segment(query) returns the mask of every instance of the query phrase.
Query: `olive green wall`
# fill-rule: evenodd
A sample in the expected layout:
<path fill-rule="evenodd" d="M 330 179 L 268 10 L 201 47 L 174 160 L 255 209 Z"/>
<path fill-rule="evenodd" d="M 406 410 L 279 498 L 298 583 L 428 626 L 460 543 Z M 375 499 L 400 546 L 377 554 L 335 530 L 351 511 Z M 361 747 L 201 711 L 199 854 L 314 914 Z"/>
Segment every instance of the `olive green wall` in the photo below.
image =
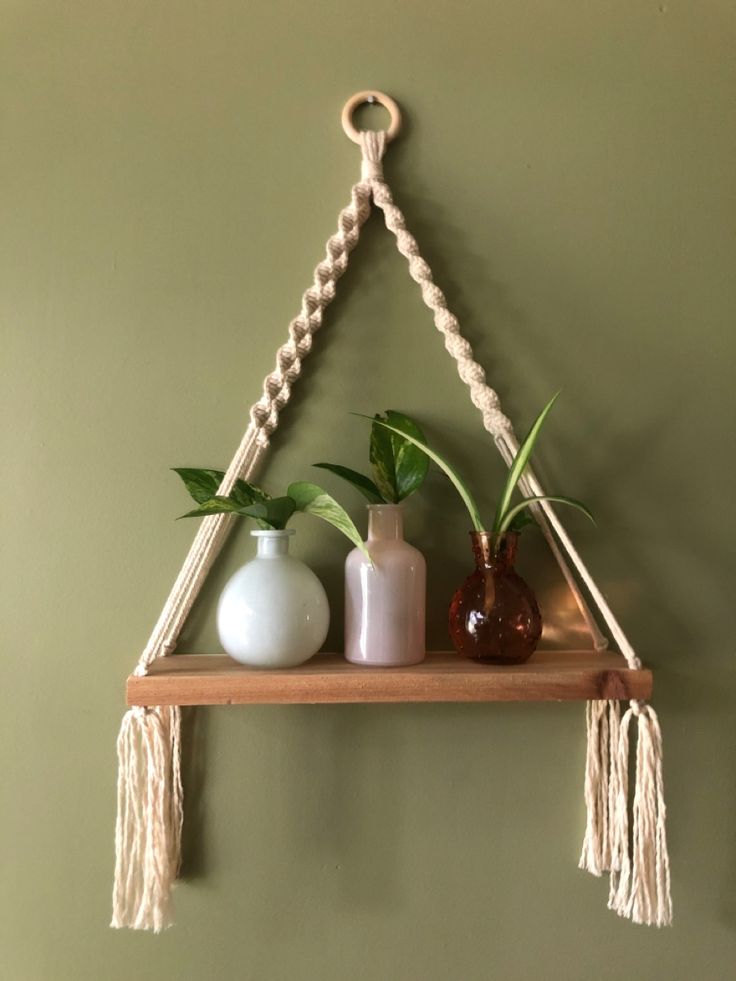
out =
<path fill-rule="evenodd" d="M 257 981 L 437 981 L 727 978 L 736 958 L 736 889 L 732 535 L 733 423 L 735 5 L 715 2 L 386 2 L 16 2 L 2 4 L 2 367 L 3 371 L 2 752 L 0 975 L 9 981 L 236 978 Z M 187 502 L 169 466 L 226 463 L 360 163 L 337 123 L 342 100 L 363 86 L 381 86 L 401 101 L 408 124 L 386 160 L 393 189 L 507 409 L 522 429 L 553 390 L 563 390 L 538 458 L 550 486 L 584 498 L 598 515 L 598 531 L 568 519 L 605 591 L 656 676 L 656 705 L 664 727 L 676 926 L 660 932 L 631 925 L 605 910 L 606 884 L 575 869 L 582 830 L 583 706 L 563 705 L 218 708 L 188 719 L 185 885 L 177 891 L 177 926 L 158 938 L 108 930 L 115 795 L 115 743 L 124 685 L 187 548 L 195 526 L 173 520 Z M 366 231 L 273 446 L 263 481 L 275 490 L 321 457 L 364 463 L 365 429 L 346 412 L 395 407 L 411 411 L 472 476 L 487 508 L 502 473 L 500 465 L 392 242 L 375 217 Z M 409 532 L 430 558 L 430 640 L 442 647 L 447 596 L 468 566 L 465 520 L 438 475 L 409 513 Z M 303 519 L 297 541 L 334 596 L 333 644 L 339 644 L 342 539 Z M 243 528 L 228 548 L 186 633 L 188 650 L 216 650 L 211 612 L 221 584 L 252 550 Z M 541 569 L 543 544 L 527 536 L 526 568 Z M 360 521 L 359 501 L 343 494 Z"/>

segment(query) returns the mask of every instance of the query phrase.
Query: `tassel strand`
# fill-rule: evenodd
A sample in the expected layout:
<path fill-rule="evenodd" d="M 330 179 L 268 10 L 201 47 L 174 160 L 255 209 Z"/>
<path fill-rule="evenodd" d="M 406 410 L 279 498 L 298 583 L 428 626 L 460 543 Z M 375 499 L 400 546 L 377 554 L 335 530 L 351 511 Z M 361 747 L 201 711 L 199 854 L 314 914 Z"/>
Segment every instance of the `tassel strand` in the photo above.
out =
<path fill-rule="evenodd" d="M 171 924 L 173 917 L 171 889 L 179 869 L 182 821 L 182 792 L 180 768 L 180 710 L 176 707 L 158 707 L 153 709 L 133 708 L 124 715 L 117 744 L 119 768 L 118 781 L 118 812 L 116 826 L 116 862 L 114 882 L 112 928 L 150 929 L 157 933 Z"/>

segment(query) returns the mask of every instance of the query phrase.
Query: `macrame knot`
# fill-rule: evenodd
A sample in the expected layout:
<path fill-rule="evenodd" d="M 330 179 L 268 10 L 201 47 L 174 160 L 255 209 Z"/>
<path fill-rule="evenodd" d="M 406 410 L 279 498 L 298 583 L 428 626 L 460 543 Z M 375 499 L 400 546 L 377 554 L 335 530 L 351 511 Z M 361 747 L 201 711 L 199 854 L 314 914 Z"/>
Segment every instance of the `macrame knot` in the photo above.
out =
<path fill-rule="evenodd" d="M 362 181 L 383 180 L 382 158 L 385 152 L 386 144 L 386 131 L 361 131 L 360 136 L 362 154 L 361 177 Z"/>

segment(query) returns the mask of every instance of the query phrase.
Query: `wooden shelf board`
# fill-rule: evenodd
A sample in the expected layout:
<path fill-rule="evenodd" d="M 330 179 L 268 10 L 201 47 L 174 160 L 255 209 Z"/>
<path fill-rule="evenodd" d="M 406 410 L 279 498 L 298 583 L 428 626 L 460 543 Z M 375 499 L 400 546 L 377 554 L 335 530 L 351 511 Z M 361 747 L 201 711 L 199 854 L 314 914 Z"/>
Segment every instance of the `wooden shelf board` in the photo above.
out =
<path fill-rule="evenodd" d="M 127 678 L 127 705 L 315 704 L 344 703 L 542 701 L 649 698 L 652 690 L 652 675 L 648 669 L 630 670 L 620 653 L 583 651 L 537 651 L 530 661 L 518 666 L 482 665 L 448 652 L 430 652 L 423 663 L 408 667 L 367 667 L 352 665 L 339 654 L 321 654 L 297 668 L 275 670 L 247 668 L 225 656 L 201 655 L 175 655 L 155 660 L 147 676 Z"/>

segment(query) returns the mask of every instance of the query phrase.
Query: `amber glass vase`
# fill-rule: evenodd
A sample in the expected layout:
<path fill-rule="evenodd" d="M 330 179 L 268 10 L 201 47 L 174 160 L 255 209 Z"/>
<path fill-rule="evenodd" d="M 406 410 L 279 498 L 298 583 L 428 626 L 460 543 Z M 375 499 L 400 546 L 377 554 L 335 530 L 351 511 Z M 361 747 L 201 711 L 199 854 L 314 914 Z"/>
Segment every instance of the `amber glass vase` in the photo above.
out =
<path fill-rule="evenodd" d="M 518 534 L 507 533 L 497 540 L 488 532 L 470 532 L 476 568 L 454 595 L 449 610 L 449 629 L 453 644 L 459 654 L 485 663 L 504 664 L 516 664 L 526 661 L 536 649 L 542 630 L 542 618 L 533 592 L 514 568 L 518 539 Z"/>

